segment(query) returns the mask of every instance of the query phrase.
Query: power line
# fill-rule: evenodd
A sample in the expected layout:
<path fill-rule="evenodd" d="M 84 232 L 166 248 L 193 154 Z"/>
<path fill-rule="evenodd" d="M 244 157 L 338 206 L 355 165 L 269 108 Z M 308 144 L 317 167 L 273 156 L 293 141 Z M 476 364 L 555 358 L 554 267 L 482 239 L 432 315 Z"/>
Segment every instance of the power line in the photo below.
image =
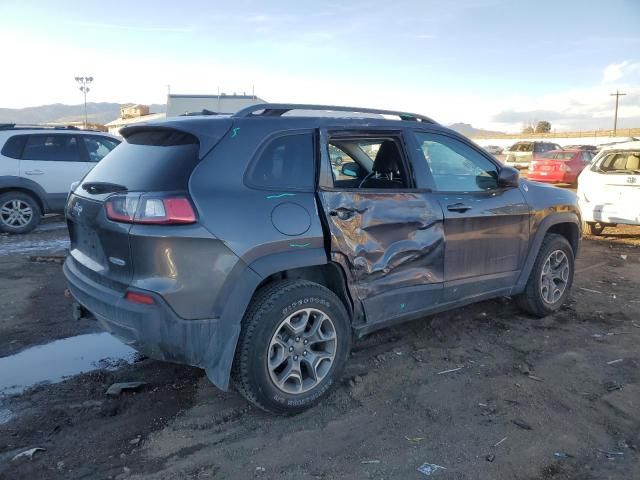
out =
<path fill-rule="evenodd" d="M 620 96 L 624 96 L 627 94 L 625 93 L 620 93 L 617 89 L 615 93 L 610 94 L 610 96 L 614 96 L 616 97 L 615 110 L 614 119 L 613 136 L 616 136 L 617 126 L 618 111 L 619 99 Z"/>

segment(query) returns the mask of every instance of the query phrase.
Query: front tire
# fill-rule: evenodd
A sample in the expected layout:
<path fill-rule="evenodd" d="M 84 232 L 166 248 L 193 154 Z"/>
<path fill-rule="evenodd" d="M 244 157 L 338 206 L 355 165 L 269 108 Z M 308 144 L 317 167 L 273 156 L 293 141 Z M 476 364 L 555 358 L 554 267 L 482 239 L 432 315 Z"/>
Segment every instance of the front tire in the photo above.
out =
<path fill-rule="evenodd" d="M 0 231 L 16 234 L 22 234 L 30 232 L 39 224 L 41 217 L 41 210 L 34 198 L 27 194 L 19 191 L 10 191 L 0 195 Z"/>
<path fill-rule="evenodd" d="M 339 380 L 350 351 L 351 343 L 351 328 L 348 314 L 342 302 L 333 292 L 318 284 L 304 280 L 285 280 L 268 285 L 258 292 L 246 312 L 236 352 L 233 376 L 239 392 L 249 401 L 260 408 L 273 413 L 286 415 L 295 414 L 307 409 L 319 402 Z"/>
<path fill-rule="evenodd" d="M 528 313 L 537 317 L 544 317 L 558 310 L 567 298 L 573 282 L 574 272 L 574 252 L 566 238 L 557 234 L 548 234 L 543 241 L 531 272 L 524 292 L 517 298 L 519 306 Z"/>

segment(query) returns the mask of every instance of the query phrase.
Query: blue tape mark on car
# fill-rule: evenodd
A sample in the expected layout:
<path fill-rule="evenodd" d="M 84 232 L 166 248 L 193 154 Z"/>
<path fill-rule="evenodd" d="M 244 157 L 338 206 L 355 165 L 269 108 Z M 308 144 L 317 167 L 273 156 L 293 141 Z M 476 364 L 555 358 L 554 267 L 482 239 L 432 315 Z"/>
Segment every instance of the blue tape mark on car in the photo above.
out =
<path fill-rule="evenodd" d="M 297 194 L 289 193 L 282 193 L 280 194 L 269 195 L 265 198 L 269 199 L 273 199 L 287 197 L 294 196 Z"/>
<path fill-rule="evenodd" d="M 290 247 L 304 248 L 309 246 L 312 244 L 308 243 L 300 244 L 294 243 L 289 244 Z"/>
<path fill-rule="evenodd" d="M 231 136 L 232 138 L 236 137 L 237 134 L 240 129 L 240 127 L 236 127 L 232 129 L 232 136 Z"/>

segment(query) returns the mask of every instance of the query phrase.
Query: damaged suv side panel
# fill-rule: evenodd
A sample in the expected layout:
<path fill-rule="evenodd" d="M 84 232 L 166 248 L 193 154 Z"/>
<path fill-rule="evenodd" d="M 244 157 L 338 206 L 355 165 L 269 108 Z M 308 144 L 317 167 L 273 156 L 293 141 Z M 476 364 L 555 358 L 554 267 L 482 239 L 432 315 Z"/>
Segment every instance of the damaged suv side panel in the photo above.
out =
<path fill-rule="evenodd" d="M 438 204 L 421 193 L 409 192 L 336 192 L 324 191 L 320 193 L 331 234 L 331 250 L 347 257 L 357 298 L 363 302 L 368 323 L 375 323 L 396 315 L 402 315 L 439 303 L 442 291 L 444 260 L 444 241 L 442 212 Z"/>

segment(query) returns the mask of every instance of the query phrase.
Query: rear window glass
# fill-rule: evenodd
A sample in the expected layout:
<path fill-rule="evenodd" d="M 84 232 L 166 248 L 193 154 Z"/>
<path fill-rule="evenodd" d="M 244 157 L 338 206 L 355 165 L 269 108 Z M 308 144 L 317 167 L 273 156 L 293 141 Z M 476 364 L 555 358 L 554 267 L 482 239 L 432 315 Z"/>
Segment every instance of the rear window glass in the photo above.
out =
<path fill-rule="evenodd" d="M 600 171 L 606 173 L 640 173 L 640 152 L 634 152 L 621 152 L 609 154 L 595 168 Z"/>
<path fill-rule="evenodd" d="M 577 154 L 574 152 L 551 152 L 547 154 L 546 153 L 545 158 L 551 159 L 562 160 L 571 160 Z"/>
<path fill-rule="evenodd" d="M 251 165 L 247 173 L 247 183 L 252 186 L 271 189 L 302 190 L 308 190 L 313 188 L 315 179 L 313 138 L 311 133 L 302 133 L 281 136 L 274 139 L 263 149 Z"/>
<path fill-rule="evenodd" d="M 106 182 L 124 186 L 130 191 L 161 191 L 184 190 L 188 188 L 188 181 L 193 170 L 199 161 L 199 145 L 196 137 L 178 132 L 174 132 L 166 131 L 138 132 L 130 136 L 96 165 L 85 178 L 83 183 L 90 182 Z"/>
<path fill-rule="evenodd" d="M 532 152 L 533 150 L 534 145 L 531 143 L 515 143 L 517 144 L 513 145 L 510 151 L 515 152 Z"/>
<path fill-rule="evenodd" d="M 24 147 L 22 155 L 22 160 L 59 161 L 80 161 L 80 152 L 77 139 L 75 135 L 63 135 L 59 134 L 41 135 L 29 135 Z"/>
<path fill-rule="evenodd" d="M 4 156 L 20 160 L 24 146 L 29 135 L 17 135 L 9 138 L 5 143 L 0 153 Z"/>

